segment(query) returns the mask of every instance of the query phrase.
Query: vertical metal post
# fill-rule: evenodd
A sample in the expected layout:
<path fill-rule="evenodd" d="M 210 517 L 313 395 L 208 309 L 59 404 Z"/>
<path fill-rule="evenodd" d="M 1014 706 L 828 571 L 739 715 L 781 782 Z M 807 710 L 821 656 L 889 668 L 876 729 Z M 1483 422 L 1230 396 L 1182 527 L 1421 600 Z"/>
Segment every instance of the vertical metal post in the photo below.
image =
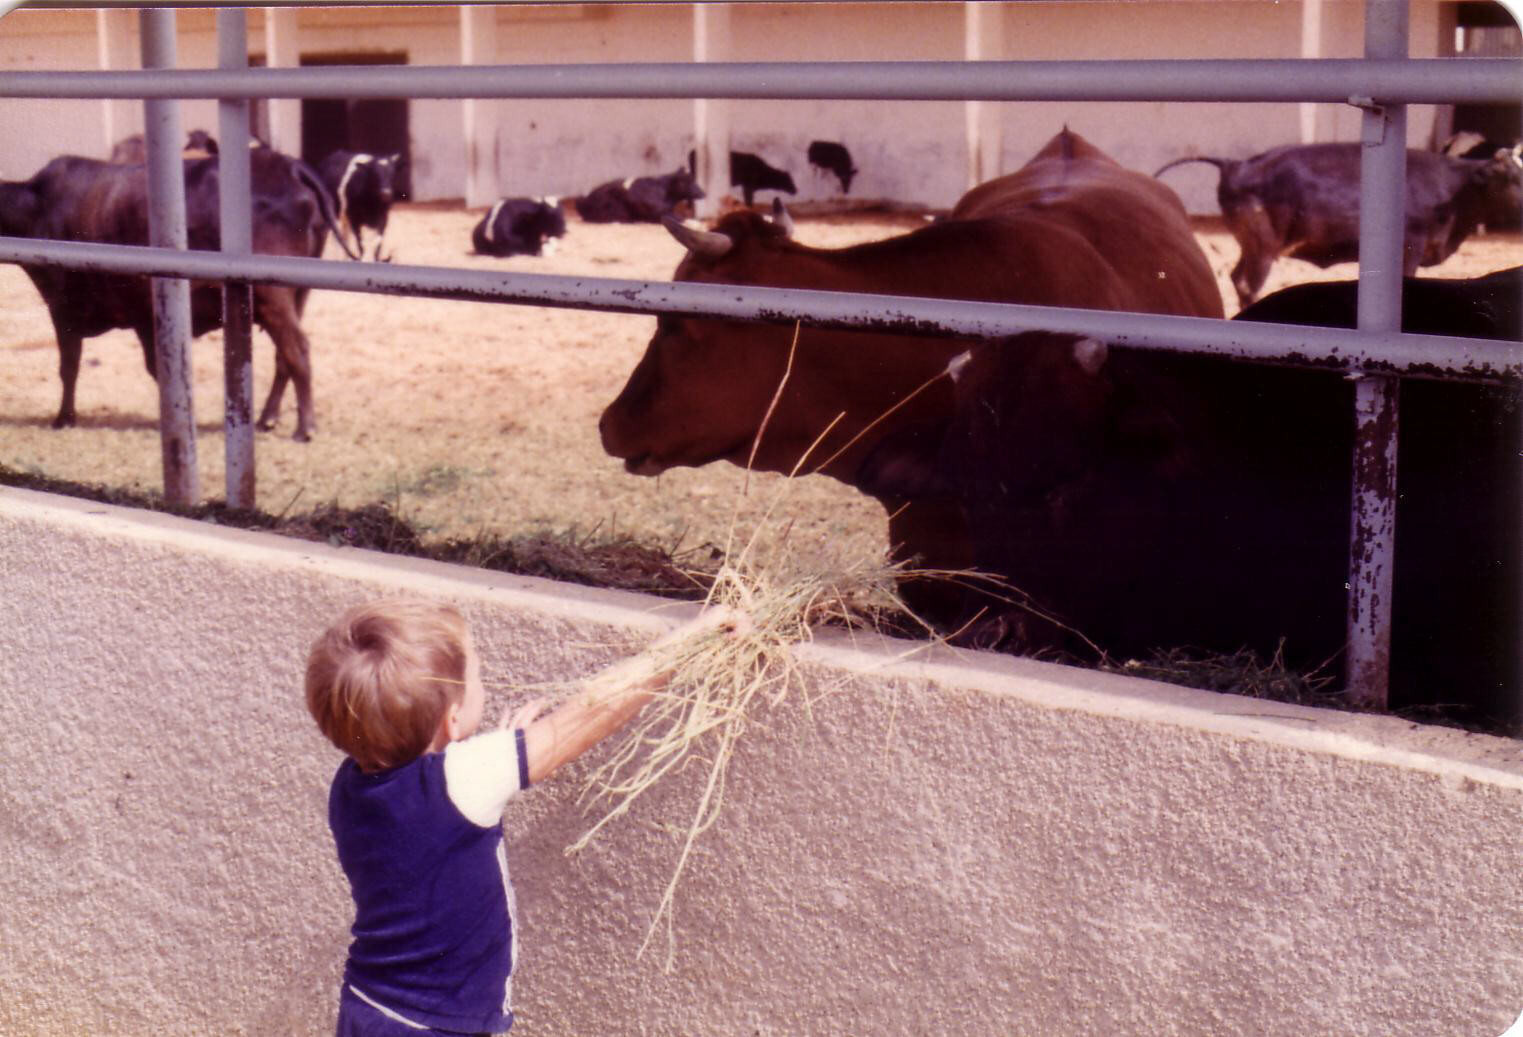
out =
<path fill-rule="evenodd" d="M 254 450 L 252 349 L 252 287 L 246 282 L 228 282 L 223 287 L 224 342 L 226 503 L 233 508 L 253 508 L 255 503 L 256 473 Z M 249 255 L 252 251 L 252 208 L 249 139 L 249 102 L 223 99 L 219 101 L 219 197 L 222 252 L 229 255 Z M 223 8 L 216 12 L 220 69 L 247 69 L 247 30 L 245 10 Z"/>
<path fill-rule="evenodd" d="M 1398 381 L 1392 377 L 1355 373 L 1355 437 L 1350 558 L 1348 633 L 1348 694 L 1355 702 L 1380 707 L 1387 704 L 1389 683 L 1397 469 Z M 1360 330 L 1396 330 L 1400 327 L 1406 192 L 1406 106 L 1368 104 L 1364 106 L 1361 180 L 1358 321 Z M 1368 58 L 1405 58 L 1408 47 L 1409 0 L 1365 0 L 1365 53 Z"/>
<path fill-rule="evenodd" d="M 190 330 L 190 284 L 185 279 L 152 279 L 157 378 L 160 400 L 160 424 L 166 503 L 187 507 L 199 498 L 199 489 L 189 357 Z M 149 213 L 149 244 L 158 247 L 187 249 L 187 238 L 182 151 L 183 139 L 177 99 L 146 99 L 144 103 Z M 139 13 L 143 68 L 173 68 L 176 61 L 176 13 L 169 9 L 145 9 Z"/>
<path fill-rule="evenodd" d="M 695 177 L 706 196 L 694 203 L 694 215 L 705 219 L 719 216 L 721 199 L 730 191 L 729 160 L 731 141 L 730 115 L 732 102 L 723 98 L 696 98 L 693 103 L 695 142 Z M 733 60 L 732 11 L 730 5 L 722 3 L 692 4 L 694 62 L 720 62 Z"/>

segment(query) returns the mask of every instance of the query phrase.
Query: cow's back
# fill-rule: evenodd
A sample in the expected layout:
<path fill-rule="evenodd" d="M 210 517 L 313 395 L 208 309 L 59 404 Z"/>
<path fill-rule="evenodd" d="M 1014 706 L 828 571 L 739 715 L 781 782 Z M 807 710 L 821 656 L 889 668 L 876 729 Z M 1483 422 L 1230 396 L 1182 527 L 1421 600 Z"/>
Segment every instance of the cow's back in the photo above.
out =
<path fill-rule="evenodd" d="M 1050 228 L 1047 235 L 1037 234 L 1028 247 L 1042 250 L 1051 262 L 1063 263 L 1063 242 L 1077 238 L 1096 251 L 1113 273 L 1124 299 L 1117 308 L 1180 315 L 1216 317 L 1224 316 L 1214 276 L 1190 226 L 1181 201 L 1165 184 L 1119 165 L 1079 137 L 1065 130 L 1021 169 L 973 188 L 954 207 L 949 220 L 1019 221 L 1029 226 Z"/>

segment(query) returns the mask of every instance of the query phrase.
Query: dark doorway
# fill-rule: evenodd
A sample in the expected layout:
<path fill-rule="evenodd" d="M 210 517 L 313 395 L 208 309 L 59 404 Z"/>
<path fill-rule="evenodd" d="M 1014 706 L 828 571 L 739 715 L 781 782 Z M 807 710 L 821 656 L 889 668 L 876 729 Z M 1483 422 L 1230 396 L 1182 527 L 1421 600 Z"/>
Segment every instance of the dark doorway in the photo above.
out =
<path fill-rule="evenodd" d="M 399 199 L 411 198 L 409 118 L 408 101 L 404 98 L 377 99 L 303 99 L 301 109 L 302 137 L 301 158 L 315 168 L 335 150 L 349 150 L 381 155 L 397 154 L 402 156 L 396 186 Z M 302 66 L 365 65 L 402 65 L 407 63 L 406 53 L 329 54 L 302 56 Z"/>

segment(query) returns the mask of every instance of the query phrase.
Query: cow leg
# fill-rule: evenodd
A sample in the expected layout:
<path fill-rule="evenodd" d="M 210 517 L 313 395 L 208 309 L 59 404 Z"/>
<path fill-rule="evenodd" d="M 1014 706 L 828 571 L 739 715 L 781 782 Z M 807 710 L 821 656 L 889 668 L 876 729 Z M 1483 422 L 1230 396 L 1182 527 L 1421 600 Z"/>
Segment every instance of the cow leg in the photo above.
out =
<path fill-rule="evenodd" d="M 1260 205 L 1249 205 L 1226 214 L 1228 226 L 1241 247 L 1241 255 L 1232 272 L 1231 279 L 1238 296 L 1241 307 L 1246 307 L 1257 298 L 1278 255 L 1277 237 L 1267 212 Z"/>
<path fill-rule="evenodd" d="M 278 417 L 281 399 L 287 378 L 293 384 L 297 398 L 298 420 L 293 439 L 303 442 L 308 441 L 314 429 L 310 363 L 310 343 L 300 326 L 294 294 L 290 288 L 266 286 L 257 290 L 259 323 L 274 340 L 276 351 L 276 374 L 258 424 L 259 429 L 268 430 L 273 427 Z"/>
<path fill-rule="evenodd" d="M 74 426 L 76 422 L 75 401 L 75 393 L 82 352 L 82 336 L 75 333 L 58 332 L 57 339 L 60 355 L 59 371 L 62 384 L 62 397 L 59 411 L 52 425 L 55 429 Z"/>
<path fill-rule="evenodd" d="M 146 369 L 151 379 L 157 380 L 156 355 L 156 342 L 153 328 L 149 326 L 139 326 L 134 329 L 142 348 Z"/>
<path fill-rule="evenodd" d="M 256 426 L 261 431 L 269 431 L 273 429 L 278 420 L 281 403 L 285 388 L 290 376 L 283 358 L 277 346 L 275 361 L 275 370 L 270 390 Z"/>

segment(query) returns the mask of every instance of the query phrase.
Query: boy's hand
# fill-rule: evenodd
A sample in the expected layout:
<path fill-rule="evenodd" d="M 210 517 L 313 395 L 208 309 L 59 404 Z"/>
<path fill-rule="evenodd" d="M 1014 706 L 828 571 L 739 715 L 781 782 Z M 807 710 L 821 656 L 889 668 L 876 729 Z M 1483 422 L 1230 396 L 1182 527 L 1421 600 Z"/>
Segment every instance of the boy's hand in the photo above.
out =
<path fill-rule="evenodd" d="M 541 697 L 527 702 L 505 718 L 499 726 L 503 729 L 512 730 L 522 728 L 526 728 L 538 718 L 549 705 L 549 699 Z"/>
<path fill-rule="evenodd" d="M 711 630 L 724 632 L 732 636 L 740 636 L 754 628 L 749 616 L 743 611 L 723 605 L 714 605 L 704 609 L 699 615 L 674 629 L 658 640 L 657 645 L 667 644 L 702 634 Z"/>

